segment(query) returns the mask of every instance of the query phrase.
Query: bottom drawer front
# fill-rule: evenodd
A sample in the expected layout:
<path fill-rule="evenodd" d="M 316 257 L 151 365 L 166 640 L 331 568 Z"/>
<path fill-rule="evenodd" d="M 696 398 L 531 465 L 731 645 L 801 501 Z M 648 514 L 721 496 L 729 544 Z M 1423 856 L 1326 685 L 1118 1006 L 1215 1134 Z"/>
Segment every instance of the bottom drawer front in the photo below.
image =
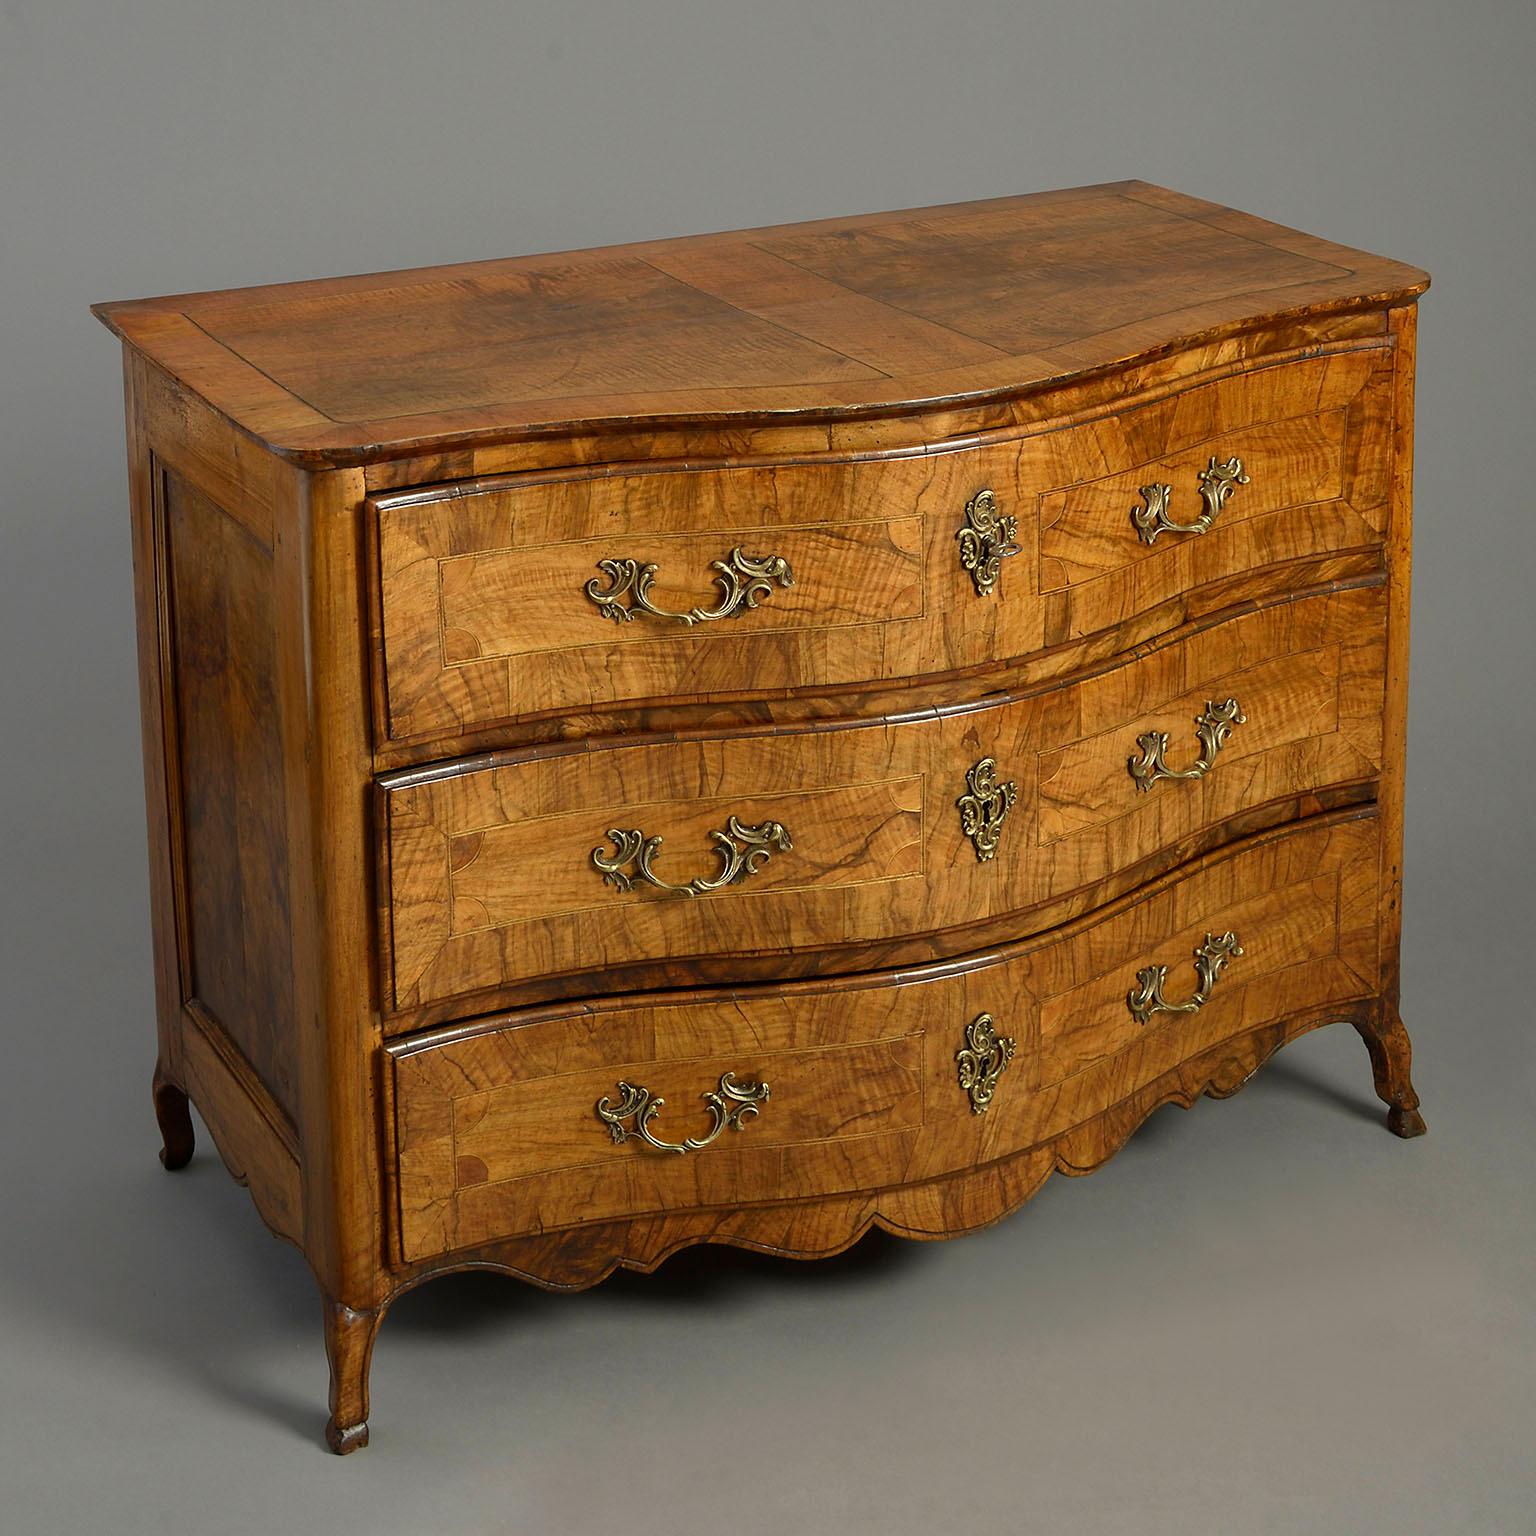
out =
<path fill-rule="evenodd" d="M 590 1020 L 566 1018 L 483 1034 L 404 1057 L 395 1066 L 405 1253 L 416 1256 L 514 1234 L 646 1211 L 762 1201 L 879 1187 L 906 1158 L 924 1121 L 923 1034 L 918 1030 L 840 1041 L 852 1020 L 836 1020 L 837 997 L 763 999 L 739 1011 L 719 1002 L 626 1009 Z"/>
<path fill-rule="evenodd" d="M 440 1031 L 393 1045 L 401 1248 L 408 1259 L 613 1217 L 841 1194 L 944 1176 L 1035 1146 L 1082 1124 L 1196 1056 L 1270 1022 L 1373 996 L 1378 984 L 1378 819 L 1357 813 L 1265 835 L 1150 886 L 1105 912 L 1008 949 L 915 972 L 601 1002 Z"/>
<path fill-rule="evenodd" d="M 507 1085 L 498 1075 L 496 1053 L 476 1065 L 471 1055 L 455 1059 L 452 1070 L 487 1084 L 480 1093 L 455 1103 L 454 1147 L 459 1187 L 590 1167 L 611 1167 L 613 1145 L 697 1151 L 719 1139 L 722 1128 L 751 1135 L 735 1149 L 758 1154 L 768 1149 L 913 1130 L 922 1123 L 921 1036 L 916 1033 L 869 1042 L 791 1050 L 743 1049 L 675 1059 L 637 1059 Z M 626 1159 L 625 1166 L 654 1167 L 651 1158 Z M 722 1162 L 718 1157 L 697 1165 L 702 1173 Z"/>

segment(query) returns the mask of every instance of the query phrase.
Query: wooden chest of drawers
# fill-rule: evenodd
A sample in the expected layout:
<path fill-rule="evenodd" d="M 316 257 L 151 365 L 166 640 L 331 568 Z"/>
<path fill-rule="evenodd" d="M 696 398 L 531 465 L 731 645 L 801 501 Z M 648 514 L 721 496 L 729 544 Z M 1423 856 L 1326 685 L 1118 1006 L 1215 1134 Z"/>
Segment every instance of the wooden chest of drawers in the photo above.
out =
<path fill-rule="evenodd" d="M 1233 1093 L 1279 1045 L 1324 1022 L 1357 1027 L 1397 1134 L 1422 1132 L 1397 1000 L 1414 329 L 1422 272 L 1134 181 L 1068 192 L 558 255 L 98 307 L 124 343 L 159 1022 L 154 1094 L 169 1168 L 192 1155 L 189 1097 L 269 1226 L 305 1252 L 323 1293 L 334 1450 L 366 1443 L 368 1357 L 385 1307 L 426 1276 L 478 1266 L 565 1288 L 711 1240 L 807 1257 L 839 1250 L 873 1225 L 923 1238 L 974 1230 L 1020 1205 L 1053 1170 L 1095 1167 L 1158 1105 Z"/>

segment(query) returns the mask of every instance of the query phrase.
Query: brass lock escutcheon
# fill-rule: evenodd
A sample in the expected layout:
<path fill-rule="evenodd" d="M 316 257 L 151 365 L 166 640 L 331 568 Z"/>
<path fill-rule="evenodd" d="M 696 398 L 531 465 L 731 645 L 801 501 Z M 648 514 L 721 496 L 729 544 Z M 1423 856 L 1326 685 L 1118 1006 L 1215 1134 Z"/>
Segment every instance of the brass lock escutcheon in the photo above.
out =
<path fill-rule="evenodd" d="M 966 774 L 967 791 L 957 799 L 963 835 L 971 839 L 978 862 L 988 862 L 995 856 L 1004 822 L 1017 797 L 1017 784 L 1012 781 L 998 781 L 996 774 L 996 761 L 989 756 L 978 761 Z"/>
<path fill-rule="evenodd" d="M 960 1088 L 968 1094 L 973 1114 L 984 1114 L 990 1106 L 1000 1078 L 1015 1053 L 1016 1043 L 1013 1038 L 998 1035 L 992 1015 L 983 1013 L 966 1026 L 963 1046 L 956 1054 L 958 1082 Z"/>
<path fill-rule="evenodd" d="M 999 510 L 996 494 L 989 488 L 977 492 L 964 506 L 964 524 L 957 534 L 961 567 L 971 574 L 977 594 L 984 596 L 992 594 L 1000 575 L 1002 559 L 1019 553 L 1016 518 Z"/>

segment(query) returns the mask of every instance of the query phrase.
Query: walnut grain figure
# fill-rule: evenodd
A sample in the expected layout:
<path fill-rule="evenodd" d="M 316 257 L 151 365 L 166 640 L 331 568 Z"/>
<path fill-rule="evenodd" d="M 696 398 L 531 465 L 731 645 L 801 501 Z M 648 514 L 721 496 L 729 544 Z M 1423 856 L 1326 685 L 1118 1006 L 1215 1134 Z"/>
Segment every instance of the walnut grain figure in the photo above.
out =
<path fill-rule="evenodd" d="M 479 1266 L 567 1289 L 708 1240 L 807 1257 L 840 1250 L 873 1226 L 921 1238 L 973 1230 L 1020 1206 L 1055 1169 L 1080 1174 L 1108 1158 L 1158 1105 L 1233 1094 L 1279 1046 L 1322 1023 L 1353 1024 L 1396 1135 L 1423 1132 L 1398 1001 L 1415 318 L 1424 273 L 1162 188 L 1131 183 L 542 257 L 98 306 L 123 345 L 158 1030 L 152 1095 L 167 1169 L 192 1157 L 191 1104 L 270 1229 L 302 1248 L 321 1289 L 333 1451 L 366 1445 L 370 1353 L 392 1299 L 434 1274 Z"/>

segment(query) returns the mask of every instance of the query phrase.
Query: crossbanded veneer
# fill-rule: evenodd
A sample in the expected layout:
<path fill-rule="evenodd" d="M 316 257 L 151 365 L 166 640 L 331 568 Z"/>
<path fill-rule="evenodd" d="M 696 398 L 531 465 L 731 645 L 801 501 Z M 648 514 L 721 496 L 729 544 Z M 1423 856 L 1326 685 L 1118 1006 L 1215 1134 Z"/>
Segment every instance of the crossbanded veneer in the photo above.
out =
<path fill-rule="evenodd" d="M 839 1251 L 872 1227 L 926 1239 L 976 1230 L 1021 1205 L 1052 1172 L 1096 1168 L 1160 1105 L 1234 1094 L 1274 1051 L 1311 1028 L 1343 1021 L 1360 1032 L 1392 1132 L 1422 1133 L 1399 997 L 1415 321 L 1422 271 L 1143 182 L 582 251 L 96 306 L 123 346 L 158 1035 L 152 1093 L 169 1170 L 193 1156 L 192 1103 L 269 1228 L 301 1248 L 321 1289 L 334 1451 L 366 1445 L 370 1352 L 392 1300 L 435 1274 L 485 1267 L 565 1290 L 709 1241 L 804 1258 Z"/>

